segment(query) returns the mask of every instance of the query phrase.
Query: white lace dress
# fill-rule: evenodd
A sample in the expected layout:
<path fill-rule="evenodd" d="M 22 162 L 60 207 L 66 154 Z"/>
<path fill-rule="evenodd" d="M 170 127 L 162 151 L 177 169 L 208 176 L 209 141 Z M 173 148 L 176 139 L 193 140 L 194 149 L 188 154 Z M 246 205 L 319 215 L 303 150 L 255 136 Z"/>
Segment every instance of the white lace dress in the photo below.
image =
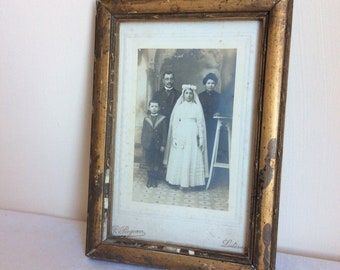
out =
<path fill-rule="evenodd" d="M 193 102 L 187 102 L 185 101 L 174 109 L 170 128 L 171 135 L 170 135 L 168 140 L 169 154 L 167 168 L 166 181 L 173 185 L 178 185 L 183 188 L 190 187 L 201 186 L 205 185 L 205 179 L 208 175 L 205 155 L 206 153 L 206 141 L 205 134 L 204 117 L 200 105 Z"/>

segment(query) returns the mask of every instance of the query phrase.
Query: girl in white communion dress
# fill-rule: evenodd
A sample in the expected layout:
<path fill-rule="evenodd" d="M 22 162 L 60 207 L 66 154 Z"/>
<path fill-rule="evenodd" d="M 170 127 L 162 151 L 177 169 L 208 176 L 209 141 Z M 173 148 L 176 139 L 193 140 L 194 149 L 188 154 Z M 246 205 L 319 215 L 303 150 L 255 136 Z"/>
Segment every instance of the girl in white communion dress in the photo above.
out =
<path fill-rule="evenodd" d="M 201 186 L 205 186 L 208 175 L 207 148 L 205 122 L 202 107 L 196 92 L 196 86 L 186 84 L 182 86 L 182 93 L 175 105 L 170 118 L 168 137 L 164 158 L 164 163 L 167 167 L 166 181 L 170 184 L 181 188 L 185 188 Z"/>

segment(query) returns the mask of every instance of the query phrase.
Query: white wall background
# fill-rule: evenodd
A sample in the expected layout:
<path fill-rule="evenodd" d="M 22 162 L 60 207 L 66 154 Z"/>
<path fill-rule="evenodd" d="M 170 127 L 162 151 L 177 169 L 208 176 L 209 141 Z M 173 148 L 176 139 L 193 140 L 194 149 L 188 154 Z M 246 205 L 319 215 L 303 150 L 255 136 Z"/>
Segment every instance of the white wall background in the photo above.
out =
<path fill-rule="evenodd" d="M 31 212 L 82 220 L 86 220 L 90 133 L 94 35 L 95 0 L 64 0 L 54 1 L 32 0 L 27 1 L 13 0 L 1 0 L 0 6 L 0 208 Z M 287 104 L 278 243 L 278 251 L 329 259 L 340 260 L 340 86 L 339 63 L 340 23 L 339 16 L 340 0 L 295 0 Z"/>

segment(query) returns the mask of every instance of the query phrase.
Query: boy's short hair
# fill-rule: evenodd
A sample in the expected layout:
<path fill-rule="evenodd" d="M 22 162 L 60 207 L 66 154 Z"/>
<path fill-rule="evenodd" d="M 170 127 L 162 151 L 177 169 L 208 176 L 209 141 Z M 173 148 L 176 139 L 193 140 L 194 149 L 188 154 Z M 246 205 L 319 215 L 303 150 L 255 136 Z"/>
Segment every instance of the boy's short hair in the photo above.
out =
<path fill-rule="evenodd" d="M 151 104 L 152 103 L 157 103 L 159 106 L 159 101 L 154 99 L 151 99 L 148 104 L 149 107 Z"/>

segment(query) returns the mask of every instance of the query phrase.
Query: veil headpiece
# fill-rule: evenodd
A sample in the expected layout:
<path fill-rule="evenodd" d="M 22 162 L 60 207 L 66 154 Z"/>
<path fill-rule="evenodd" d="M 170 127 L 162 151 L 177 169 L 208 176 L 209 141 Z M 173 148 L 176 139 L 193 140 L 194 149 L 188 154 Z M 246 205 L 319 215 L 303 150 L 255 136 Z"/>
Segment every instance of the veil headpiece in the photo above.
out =
<path fill-rule="evenodd" d="M 180 97 L 178 99 L 175 105 L 175 107 L 180 104 L 184 102 L 185 101 L 184 96 L 184 92 L 187 90 L 192 90 L 193 94 L 194 94 L 193 101 L 194 103 L 199 104 L 200 104 L 200 102 L 196 91 L 197 89 L 198 88 L 194 85 L 188 84 L 183 84 L 182 87 L 182 93 Z"/>
<path fill-rule="evenodd" d="M 182 91 L 188 89 L 192 89 L 190 90 L 196 91 L 197 89 L 198 88 L 194 85 L 187 84 L 183 84 L 182 87 Z"/>

